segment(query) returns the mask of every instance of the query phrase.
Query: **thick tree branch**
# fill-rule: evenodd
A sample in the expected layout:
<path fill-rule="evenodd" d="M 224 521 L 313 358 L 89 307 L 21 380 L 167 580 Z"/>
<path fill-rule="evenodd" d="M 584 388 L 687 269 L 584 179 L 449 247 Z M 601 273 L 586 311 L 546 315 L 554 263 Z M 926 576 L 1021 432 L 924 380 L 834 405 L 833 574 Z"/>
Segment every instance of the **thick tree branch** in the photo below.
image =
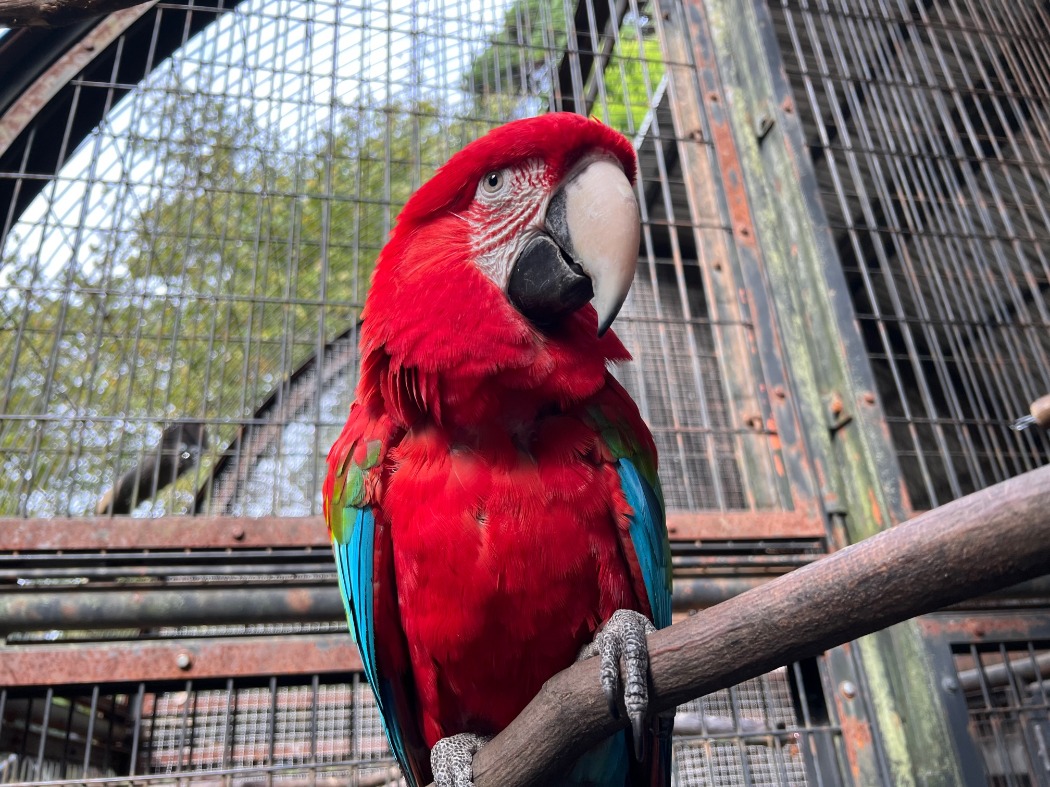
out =
<path fill-rule="evenodd" d="M 721 689 L 901 621 L 1050 572 L 1050 467 L 1043 467 L 951 503 L 745 593 L 651 636 L 652 707 L 664 712 L 688 700 Z M 577 756 L 624 724 L 611 718 L 598 685 L 597 660 L 592 658 L 554 676 L 514 722 L 474 757 L 475 787 L 520 787 L 547 784 Z"/>
<path fill-rule="evenodd" d="M 64 26 L 140 4 L 142 0 L 0 0 L 0 26 L 16 28 L 21 27 L 59 27 Z"/>

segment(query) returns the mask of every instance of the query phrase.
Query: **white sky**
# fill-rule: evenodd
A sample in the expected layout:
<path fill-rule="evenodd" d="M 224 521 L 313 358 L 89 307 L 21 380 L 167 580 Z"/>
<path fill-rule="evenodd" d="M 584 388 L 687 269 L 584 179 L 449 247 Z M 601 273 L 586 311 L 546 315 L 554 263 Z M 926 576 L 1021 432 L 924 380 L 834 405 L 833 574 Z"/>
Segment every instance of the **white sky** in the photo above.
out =
<path fill-rule="evenodd" d="M 253 104 L 259 124 L 291 141 L 315 139 L 326 123 L 332 106 L 355 104 L 367 96 L 380 105 L 390 98 L 456 96 L 462 75 L 503 22 L 504 12 L 513 0 L 395 0 L 351 6 L 305 0 L 245 0 L 234 11 L 219 18 L 161 66 L 141 86 L 124 97 L 65 164 L 57 179 L 42 190 L 9 233 L 5 251 L 14 251 L 19 259 L 35 260 L 44 279 L 52 279 L 73 266 L 89 266 L 115 230 L 148 205 L 156 188 L 158 162 L 151 152 L 157 145 L 135 145 L 134 136 L 156 139 L 164 121 L 154 115 L 165 99 L 155 91 L 175 78 L 188 89 L 223 94 Z M 0 287 L 8 277 L 0 270 Z"/>

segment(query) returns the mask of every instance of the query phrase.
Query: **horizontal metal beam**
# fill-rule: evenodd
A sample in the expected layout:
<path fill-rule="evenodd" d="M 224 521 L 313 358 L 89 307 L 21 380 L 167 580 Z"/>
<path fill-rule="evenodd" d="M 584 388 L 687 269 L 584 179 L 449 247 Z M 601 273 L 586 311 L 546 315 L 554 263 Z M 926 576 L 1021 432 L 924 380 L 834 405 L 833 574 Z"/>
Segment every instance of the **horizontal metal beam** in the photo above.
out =
<path fill-rule="evenodd" d="M 809 538 L 823 538 L 826 534 L 823 520 L 798 512 L 754 511 L 732 511 L 734 512 L 669 513 L 667 517 L 668 534 L 672 540 L 755 540 Z"/>
<path fill-rule="evenodd" d="M 1007 663 L 999 663 L 963 670 L 958 673 L 958 682 L 964 692 L 981 690 L 982 684 L 987 687 L 997 687 L 1007 685 L 1012 681 L 1021 681 L 1025 682 L 1050 680 L 1050 652 L 1038 655 L 1021 657 Z"/>
<path fill-rule="evenodd" d="M 0 547 L 4 552 L 219 548 L 271 547 L 328 547 L 330 543 L 325 523 L 321 517 L 294 517 L 170 516 L 151 519 L 117 516 L 111 517 L 40 519 L 0 518 Z M 734 511 L 730 512 L 672 512 L 666 517 L 671 540 L 702 541 L 820 538 L 826 534 L 821 520 L 795 512 Z"/>
<path fill-rule="evenodd" d="M 341 620 L 345 614 L 337 586 L 334 582 L 329 586 L 303 586 L 287 588 L 260 587 L 254 588 L 218 586 L 206 589 L 85 590 L 81 588 L 17 591 L 0 594 L 0 635 L 20 631 L 85 630 L 197 625 L 252 624 L 290 622 L 320 622 Z"/>
<path fill-rule="evenodd" d="M 218 584 L 212 588 L 112 590 L 86 590 L 80 587 L 46 590 L 21 590 L 0 594 L 0 634 L 29 631 L 116 629 L 206 625 L 322 622 L 341 621 L 346 615 L 334 578 L 331 584 L 278 588 L 270 586 L 232 588 Z M 773 577 L 735 577 L 681 580 L 674 585 L 674 609 L 684 611 L 712 606 L 759 585 Z"/>
<path fill-rule="evenodd" d="M 359 672 L 362 668 L 359 653 L 349 633 L 134 642 L 97 642 L 10 646 L 0 650 L 0 685 L 9 688 L 42 685 L 61 685 L 131 683 L 146 681 L 219 679 L 258 676 L 304 675 Z"/>
<path fill-rule="evenodd" d="M 128 517 L 105 517 L 45 519 L 0 518 L 0 549 L 7 551 L 102 550 L 273 547 L 330 546 L 326 525 L 321 517 L 295 517 L 170 516 L 151 519 Z"/>

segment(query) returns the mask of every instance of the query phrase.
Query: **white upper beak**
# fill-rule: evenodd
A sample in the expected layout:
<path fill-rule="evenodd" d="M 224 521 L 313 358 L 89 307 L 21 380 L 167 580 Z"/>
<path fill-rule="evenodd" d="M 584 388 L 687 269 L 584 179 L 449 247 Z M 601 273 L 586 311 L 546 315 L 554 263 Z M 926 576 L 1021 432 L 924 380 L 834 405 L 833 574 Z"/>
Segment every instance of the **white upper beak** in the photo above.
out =
<path fill-rule="evenodd" d="M 591 281 L 594 294 L 593 303 L 598 315 L 598 335 L 604 334 L 617 315 L 631 287 L 637 266 L 640 234 L 639 208 L 634 190 L 618 162 L 602 156 L 587 163 L 562 186 L 565 199 L 565 223 L 571 248 L 566 250 Z"/>

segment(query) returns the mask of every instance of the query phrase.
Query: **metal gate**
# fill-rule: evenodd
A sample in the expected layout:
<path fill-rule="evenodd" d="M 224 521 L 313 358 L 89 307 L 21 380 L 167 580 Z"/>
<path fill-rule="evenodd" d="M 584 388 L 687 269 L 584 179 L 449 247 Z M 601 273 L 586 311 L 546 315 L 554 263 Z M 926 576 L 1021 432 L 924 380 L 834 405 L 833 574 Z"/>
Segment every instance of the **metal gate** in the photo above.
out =
<path fill-rule="evenodd" d="M 319 509 L 323 456 L 341 427 L 356 378 L 356 327 L 372 264 L 405 198 L 451 153 L 493 124 L 558 109 L 593 115 L 628 134 L 639 153 L 643 232 L 638 279 L 616 328 L 637 360 L 619 372 L 657 438 L 673 543 L 677 614 L 714 603 L 923 509 L 1048 460 L 1046 436 L 1005 428 L 1050 386 L 1045 143 L 1048 65 L 1041 5 L 783 3 L 739 0 L 526 0 L 345 4 L 316 0 L 176 0 L 150 3 L 66 31 L 17 30 L 0 37 L 0 451 L 0 626 L 0 781 L 324 781 L 381 785 L 396 780 L 342 615 Z M 687 705 L 675 748 L 681 785 L 961 783 L 977 751 L 997 751 L 984 767 L 1006 779 L 1016 737 L 960 733 L 937 671 L 943 646 L 910 624 Z"/>

